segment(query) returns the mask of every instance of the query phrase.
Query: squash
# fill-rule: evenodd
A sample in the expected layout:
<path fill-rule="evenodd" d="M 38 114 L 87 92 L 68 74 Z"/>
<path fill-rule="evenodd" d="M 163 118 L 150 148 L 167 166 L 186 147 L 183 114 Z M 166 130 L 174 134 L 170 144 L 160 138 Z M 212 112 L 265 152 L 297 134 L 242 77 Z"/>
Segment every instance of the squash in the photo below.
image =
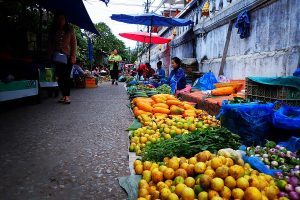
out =
<path fill-rule="evenodd" d="M 137 102 L 137 107 L 141 110 L 148 112 L 152 112 L 153 107 L 149 104 L 146 102 Z"/>
<path fill-rule="evenodd" d="M 161 103 L 157 103 L 152 106 L 154 107 L 158 107 L 165 108 L 169 109 L 169 106 L 167 104 Z"/>
<path fill-rule="evenodd" d="M 179 105 L 177 106 L 182 105 L 182 102 L 178 100 L 167 100 L 167 105 L 171 106 L 174 105 Z"/>
<path fill-rule="evenodd" d="M 170 114 L 173 115 L 182 115 L 184 111 L 185 110 L 175 105 L 172 105 L 170 108 Z"/>
<path fill-rule="evenodd" d="M 153 113 L 158 113 L 169 114 L 170 112 L 170 110 L 168 109 L 159 107 L 155 107 L 154 109 L 153 107 Z"/>
<path fill-rule="evenodd" d="M 234 88 L 232 87 L 220 87 L 222 88 L 217 88 L 211 91 L 211 94 L 214 96 L 223 96 L 230 95 L 234 93 Z"/>

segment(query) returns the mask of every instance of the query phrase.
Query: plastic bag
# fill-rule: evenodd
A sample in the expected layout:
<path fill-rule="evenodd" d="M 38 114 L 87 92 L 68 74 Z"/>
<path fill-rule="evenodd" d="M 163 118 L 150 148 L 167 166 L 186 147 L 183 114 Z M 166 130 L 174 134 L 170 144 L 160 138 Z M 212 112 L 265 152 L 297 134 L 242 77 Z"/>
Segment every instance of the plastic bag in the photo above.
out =
<path fill-rule="evenodd" d="M 134 119 L 134 121 L 132 123 L 127 129 L 129 131 L 135 130 L 142 127 L 141 123 L 136 119 Z"/>
<path fill-rule="evenodd" d="M 129 175 L 131 176 L 122 177 L 118 177 L 119 185 L 127 192 L 128 196 L 128 200 L 136 200 L 138 197 L 138 187 L 139 181 L 140 181 L 142 176 L 140 175 Z"/>
<path fill-rule="evenodd" d="M 252 166 L 251 167 L 259 171 L 260 172 L 273 176 L 275 176 L 277 172 L 283 172 L 280 170 L 269 169 L 259 158 L 255 156 L 249 157 L 245 155 L 243 157 L 244 162 L 248 163 Z"/>
<path fill-rule="evenodd" d="M 269 169 L 258 157 L 254 156 L 248 157 L 250 156 L 246 156 L 246 148 L 248 148 L 244 145 L 243 145 L 238 149 L 243 152 L 245 153 L 242 153 L 242 157 L 245 163 L 249 163 L 251 166 L 253 168 L 259 171 L 260 172 L 273 176 L 275 176 L 277 172 L 283 172 L 280 170 Z"/>
<path fill-rule="evenodd" d="M 194 84 L 194 87 L 201 90 L 210 90 L 215 89 L 215 88 L 214 84 L 218 82 L 216 78 L 212 72 L 207 72 L 209 73 L 205 73 L 202 77 L 198 79 L 197 83 Z"/>
<path fill-rule="evenodd" d="M 298 70 L 297 68 L 293 74 L 293 76 L 300 76 L 300 68 L 298 68 Z"/>
<path fill-rule="evenodd" d="M 216 117 L 220 119 L 222 126 L 227 128 L 234 133 L 238 134 L 242 137 L 243 143 L 250 146 L 254 144 L 261 145 L 264 141 L 266 139 L 271 135 L 273 110 L 274 104 L 272 103 L 261 104 L 259 103 L 252 103 L 232 104 L 228 104 L 228 101 L 224 100 L 219 115 Z"/>
<path fill-rule="evenodd" d="M 300 150 L 300 138 L 295 137 L 291 137 L 287 142 L 281 142 L 277 145 L 279 145 L 286 148 L 286 149 L 290 151 L 295 152 L 299 150 Z"/>
<path fill-rule="evenodd" d="M 300 134 L 300 107 L 295 107 L 284 105 L 283 105 L 274 113 L 273 118 L 273 125 L 277 128 L 283 129 L 286 130 L 298 130 Z"/>

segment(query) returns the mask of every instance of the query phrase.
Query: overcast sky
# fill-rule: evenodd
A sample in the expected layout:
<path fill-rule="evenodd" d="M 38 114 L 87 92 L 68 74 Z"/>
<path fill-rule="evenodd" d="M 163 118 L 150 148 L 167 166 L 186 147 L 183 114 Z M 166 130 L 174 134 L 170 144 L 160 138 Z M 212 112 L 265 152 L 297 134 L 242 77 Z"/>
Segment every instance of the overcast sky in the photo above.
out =
<path fill-rule="evenodd" d="M 144 13 L 144 4 L 147 0 L 110 0 L 107 8 L 104 3 L 97 0 L 83 0 L 85 6 L 94 24 L 95 23 L 104 22 L 109 26 L 114 34 L 125 43 L 126 46 L 133 48 L 136 46 L 136 42 L 131 40 L 126 39 L 119 36 L 118 34 L 122 32 L 136 32 L 143 28 L 143 26 L 138 27 L 137 25 L 132 25 L 115 21 L 110 19 L 111 14 L 139 14 Z M 150 11 L 155 9 L 159 4 L 162 0 L 150 0 L 153 2 L 150 8 Z"/>

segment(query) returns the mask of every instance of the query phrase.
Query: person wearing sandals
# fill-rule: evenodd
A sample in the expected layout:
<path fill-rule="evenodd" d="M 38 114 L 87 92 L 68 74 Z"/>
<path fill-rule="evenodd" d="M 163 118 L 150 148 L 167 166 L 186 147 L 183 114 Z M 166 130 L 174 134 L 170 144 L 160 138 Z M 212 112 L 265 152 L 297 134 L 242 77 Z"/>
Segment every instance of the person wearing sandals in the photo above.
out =
<path fill-rule="evenodd" d="M 115 82 L 116 85 L 118 85 L 118 78 L 120 69 L 120 65 L 119 64 L 122 60 L 122 58 L 119 54 L 118 56 L 118 51 L 116 48 L 109 57 L 108 60 L 110 64 L 110 71 L 112 82 L 112 86 Z"/>
<path fill-rule="evenodd" d="M 70 74 L 73 66 L 76 62 L 76 54 L 77 42 L 75 34 L 73 29 L 68 22 L 65 14 L 61 12 L 57 12 L 54 16 L 53 25 L 52 29 L 50 33 L 49 44 L 49 49 L 48 49 L 51 59 L 54 64 L 56 68 L 56 74 L 58 78 L 58 84 L 62 94 L 62 98 L 59 101 L 60 103 L 69 104 L 71 103 L 70 96 L 70 89 L 71 85 Z M 57 59 L 60 55 L 61 60 Z M 56 58 L 53 58 L 56 53 Z"/>

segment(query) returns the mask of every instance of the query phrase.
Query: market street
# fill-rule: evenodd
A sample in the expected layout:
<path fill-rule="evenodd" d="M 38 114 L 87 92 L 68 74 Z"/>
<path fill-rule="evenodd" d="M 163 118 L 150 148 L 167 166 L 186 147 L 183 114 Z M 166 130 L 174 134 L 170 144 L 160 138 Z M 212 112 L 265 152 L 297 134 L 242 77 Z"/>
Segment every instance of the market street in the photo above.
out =
<path fill-rule="evenodd" d="M 129 175 L 128 160 L 128 133 L 125 131 L 132 121 L 131 113 L 126 106 L 129 102 L 123 85 L 113 86 L 109 83 L 103 83 L 95 89 L 76 89 L 71 92 L 72 104 L 66 105 L 56 103 L 57 98 L 48 98 L 43 100 L 41 104 L 22 106 L 12 110 L 0 113 L 0 199 L 25 199 L 99 199 L 103 200 L 126 199 L 127 195 L 118 184 L 117 177 Z"/>

